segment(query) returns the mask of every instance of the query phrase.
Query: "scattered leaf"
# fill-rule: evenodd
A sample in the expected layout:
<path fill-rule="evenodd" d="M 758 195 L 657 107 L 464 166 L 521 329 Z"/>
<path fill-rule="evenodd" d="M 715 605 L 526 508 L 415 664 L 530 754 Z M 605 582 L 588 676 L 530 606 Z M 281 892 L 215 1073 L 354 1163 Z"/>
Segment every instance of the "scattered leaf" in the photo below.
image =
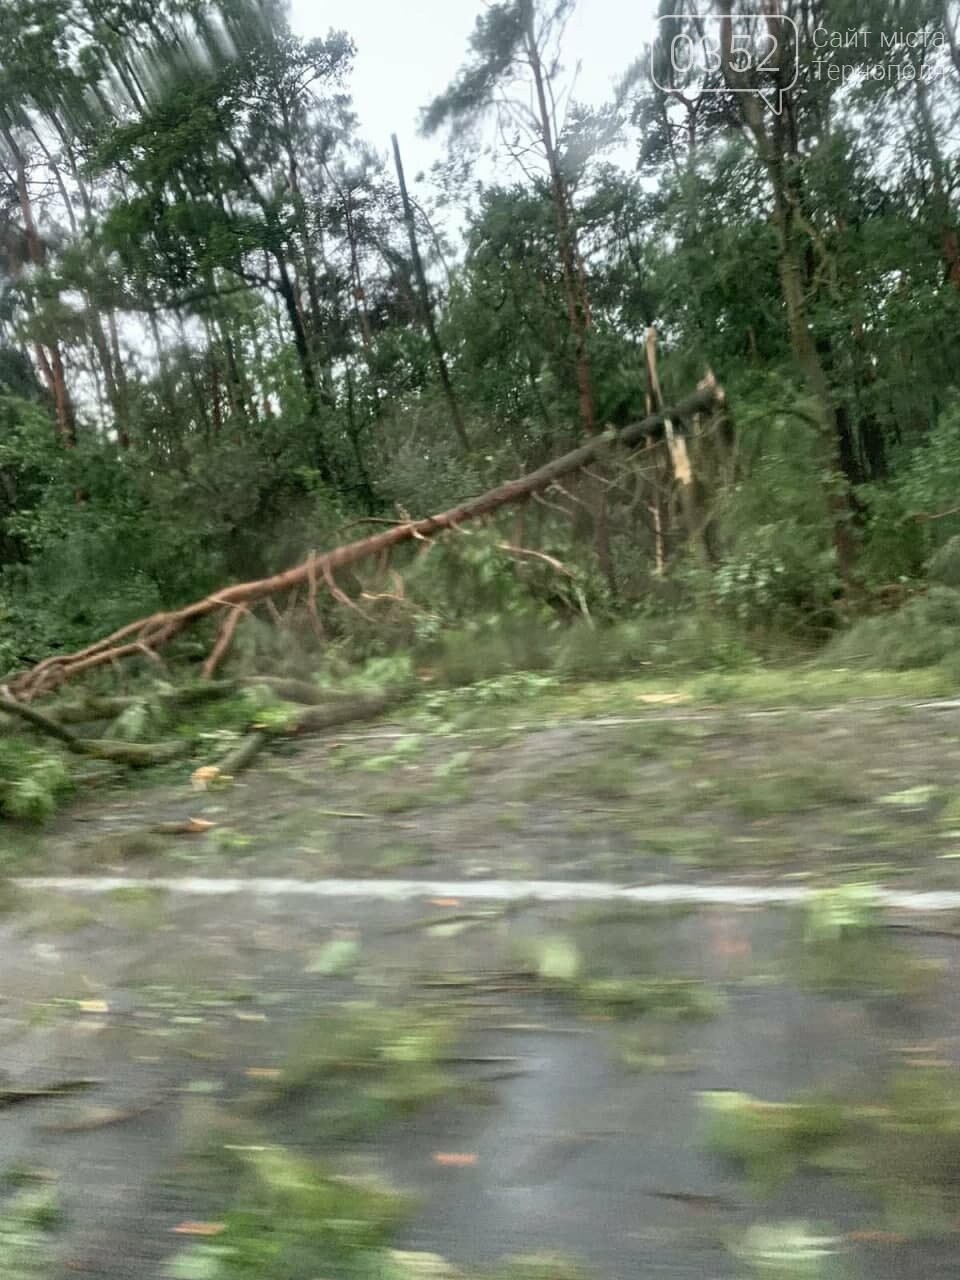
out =
<path fill-rule="evenodd" d="M 430 905 L 441 907 L 458 907 L 462 906 L 462 900 L 455 897 L 440 897 L 429 899 Z"/>
<path fill-rule="evenodd" d="M 921 807 L 931 802 L 938 795 L 939 787 L 932 785 L 920 785 L 892 793 L 880 797 L 879 803 L 895 807 L 914 808 Z"/>
<path fill-rule="evenodd" d="M 109 1005 L 105 1000 L 99 999 L 90 999 L 78 1001 L 78 1007 L 81 1012 L 88 1013 L 96 1013 L 100 1014 L 109 1012 Z"/>
<path fill-rule="evenodd" d="M 476 1165 L 478 1161 L 478 1153 L 465 1153 L 437 1152 L 432 1155 L 434 1163 L 447 1167 L 468 1167 Z"/>
<path fill-rule="evenodd" d="M 199 1237 L 210 1237 L 220 1235 L 226 1229 L 225 1223 L 216 1222 L 186 1221 L 179 1224 L 172 1229 L 175 1234 Z"/>
<path fill-rule="evenodd" d="M 355 964 L 359 951 L 359 946 L 355 939 L 346 937 L 331 939 L 318 951 L 305 969 L 306 973 L 330 976 L 341 973 Z"/>
<path fill-rule="evenodd" d="M 427 934 L 433 937 L 453 937 L 477 925 L 480 921 L 476 920 L 463 919 L 446 922 L 441 922 L 428 926 L 426 930 Z"/>
<path fill-rule="evenodd" d="M 580 967 L 580 953 L 573 943 L 561 937 L 545 939 L 539 950 L 537 967 L 539 976 L 545 981 L 564 982 L 572 981 L 578 974 Z"/>
<path fill-rule="evenodd" d="M 245 1077 L 251 1079 L 276 1080 L 281 1078 L 283 1074 L 281 1068 L 265 1067 L 250 1067 L 245 1070 Z"/>

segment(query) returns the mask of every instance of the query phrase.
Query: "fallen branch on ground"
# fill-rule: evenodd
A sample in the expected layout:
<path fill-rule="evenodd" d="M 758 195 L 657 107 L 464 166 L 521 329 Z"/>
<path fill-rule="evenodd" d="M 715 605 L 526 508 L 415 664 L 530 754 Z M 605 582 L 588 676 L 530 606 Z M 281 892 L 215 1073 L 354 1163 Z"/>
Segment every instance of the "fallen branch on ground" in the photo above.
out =
<path fill-rule="evenodd" d="M 0 686 L 0 710 L 23 720 L 39 731 L 60 741 L 71 753 L 135 767 L 144 767 L 172 761 L 190 752 L 190 744 L 184 740 L 153 744 L 143 744 L 107 739 L 88 739 L 79 737 L 57 721 L 12 697 L 6 686 Z"/>
<path fill-rule="evenodd" d="M 373 694 L 340 695 L 325 705 L 312 706 L 284 726 L 267 730 L 254 725 L 237 746 L 217 762 L 216 768 L 221 776 L 232 777 L 248 767 L 272 739 L 293 737 L 364 719 L 372 719 L 406 700 L 411 691 L 403 687 L 390 691 Z"/>

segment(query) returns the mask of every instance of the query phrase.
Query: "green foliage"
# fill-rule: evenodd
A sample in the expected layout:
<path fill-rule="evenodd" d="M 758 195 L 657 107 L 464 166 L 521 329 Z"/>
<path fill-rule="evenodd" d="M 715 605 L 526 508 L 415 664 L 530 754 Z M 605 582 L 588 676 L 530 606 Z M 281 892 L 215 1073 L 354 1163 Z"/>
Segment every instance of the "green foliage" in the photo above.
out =
<path fill-rule="evenodd" d="M 718 568 L 712 579 L 712 596 L 719 612 L 747 628 L 789 632 L 798 628 L 821 632 L 829 629 L 833 620 L 832 597 L 837 585 L 829 557 L 825 553 L 810 563 L 794 545 L 790 528 L 762 526 L 754 531 L 753 548 L 740 559 L 726 562 Z M 782 543 L 784 553 L 778 554 L 776 543 Z"/>
<path fill-rule="evenodd" d="M 0 739 L 0 816 L 41 823 L 53 815 L 59 800 L 72 789 L 72 779 L 62 754 L 45 747 L 30 746 L 17 739 Z"/>
<path fill-rule="evenodd" d="M 957 486 L 960 481 L 960 402 L 954 402 L 938 419 L 927 440 L 912 452 L 897 486 L 905 509 L 915 515 L 939 517 L 956 507 Z M 932 548 L 956 535 L 960 526 L 960 515 L 954 514 L 924 522 L 922 527 Z"/>
<path fill-rule="evenodd" d="M 768 771 L 757 776 L 730 779 L 725 788 L 725 801 L 742 816 L 753 821 L 759 821 L 786 814 L 810 811 L 829 805 L 853 804 L 862 799 L 862 794 L 855 781 L 838 772 L 829 774 L 801 759 L 793 759 L 786 753 Z"/>
<path fill-rule="evenodd" d="M 763 1102 L 743 1093 L 732 1091 L 718 1091 L 702 1094 L 702 1104 L 707 1124 L 706 1143 L 716 1154 L 738 1166 L 759 1189 L 768 1192 L 790 1175 L 805 1161 L 825 1150 L 845 1133 L 848 1122 L 841 1105 L 828 1101 L 816 1100 L 788 1103 Z"/>
<path fill-rule="evenodd" d="M 924 564 L 929 548 L 929 541 L 922 524 L 911 513 L 902 490 L 894 486 L 874 484 L 861 488 L 859 498 L 865 507 L 859 563 L 859 569 L 865 583 L 882 587 L 894 583 L 919 579 L 924 574 Z"/>
<path fill-rule="evenodd" d="M 824 665 L 843 665 L 897 671 L 934 666 L 955 658 L 957 629 L 960 624 L 960 591 L 944 586 L 932 586 L 928 592 L 912 600 L 895 612 L 859 621 L 829 645 L 823 656 Z"/>
<path fill-rule="evenodd" d="M 511 675 L 542 671 L 550 667 L 557 639 L 556 635 L 528 620 L 499 624 L 491 619 L 485 631 L 456 628 L 442 633 L 421 650 L 423 657 L 439 683 L 453 688 L 482 686 L 488 689 L 500 687 L 507 691 Z"/>
<path fill-rule="evenodd" d="M 641 1015 L 660 1021 L 693 1021 L 715 1017 L 723 1010 L 723 1000 L 720 993 L 693 979 L 644 976 L 608 977 L 594 976 L 587 972 L 582 953 L 576 943 L 562 936 L 551 936 L 540 940 L 530 948 L 532 965 L 539 980 L 548 988 L 576 999 L 586 1010 L 624 1018 Z"/>
<path fill-rule="evenodd" d="M 795 966 L 801 984 L 812 990 L 830 993 L 870 993 L 883 996 L 914 996 L 923 994 L 936 976 L 937 968 L 896 945 L 884 925 L 875 887 L 868 884 L 852 884 L 822 890 L 812 896 L 802 910 L 803 919 L 802 938 Z"/>
<path fill-rule="evenodd" d="M 876 929 L 879 923 L 879 904 L 875 887 L 868 884 L 853 884 L 819 891 L 811 897 L 805 908 L 805 941 L 812 943 L 831 941 L 863 931 Z"/>
<path fill-rule="evenodd" d="M 556 671 L 562 676 L 583 679 L 604 679 L 641 674 L 714 668 L 739 668 L 751 660 L 751 655 L 741 632 L 735 626 L 707 614 L 690 612 L 663 617 L 644 615 L 636 620 L 605 626 L 591 626 L 584 622 L 575 623 L 558 636 Z"/>
<path fill-rule="evenodd" d="M 960 1150 L 960 1097 L 954 1071 L 943 1067 L 896 1072 L 878 1101 L 870 1103 L 806 1099 L 790 1102 L 765 1102 L 737 1092 L 715 1092 L 702 1095 L 708 1145 L 718 1155 L 738 1167 L 760 1192 L 770 1193 L 803 1167 L 827 1169 L 877 1198 L 882 1205 L 889 1229 L 918 1237 L 949 1234 L 956 1211 Z"/>
<path fill-rule="evenodd" d="M 195 1245 L 173 1258 L 166 1271 L 171 1280 L 235 1280 L 254 1275 L 266 1280 L 312 1280 L 319 1270 L 354 1280 L 378 1280 L 388 1263 L 386 1243 L 405 1210 L 404 1200 L 392 1190 L 373 1181 L 335 1177 L 320 1166 L 281 1147 L 268 1145 L 248 1148 L 241 1153 L 241 1185 L 234 1208 L 225 1217 L 223 1231 L 214 1242 Z"/>
<path fill-rule="evenodd" d="M 849 498 L 861 580 L 873 587 L 922 577 L 955 588 L 960 411 L 952 336 L 960 319 L 943 202 L 950 157 L 920 111 L 914 150 L 905 141 L 902 100 L 882 76 L 847 95 L 809 71 L 813 50 L 803 42 L 791 110 L 798 127 L 775 165 L 735 129 L 723 94 L 709 95 L 691 136 L 677 97 L 648 74 L 673 75 L 664 37 L 608 104 L 568 103 L 556 134 L 540 117 L 531 59 L 539 58 L 547 102 L 562 100 L 568 1 L 508 0 L 486 7 L 469 34 L 465 65 L 423 114 L 427 132 L 451 126 L 450 162 L 410 186 L 435 325 L 472 445 L 458 442 L 421 311 L 394 180 L 358 137 L 349 98 L 350 34 L 301 39 L 281 7 L 229 0 L 203 15 L 194 4 L 123 5 L 107 26 L 93 0 L 60 9 L 31 0 L 0 17 L 4 62 L 0 112 L 10 124 L 11 192 L 17 193 L 16 155 L 32 176 L 29 212 L 11 198 L 0 324 L 0 673 L 82 645 L 127 623 L 362 535 L 360 523 L 443 509 L 540 465 L 580 441 L 585 424 L 577 380 L 588 371 L 597 426 L 637 421 L 645 407 L 644 331 L 654 323 L 662 335 L 659 376 L 670 403 L 713 367 L 729 393 L 730 421 L 686 422 L 700 513 L 695 537 L 663 444 L 602 465 L 613 566 L 601 573 L 587 488 L 573 478 L 490 525 L 394 552 L 405 591 L 390 597 L 365 564 L 344 575 L 343 589 L 368 596 L 367 617 L 343 608 L 320 583 L 321 626 L 294 600 L 287 627 L 245 618 L 230 655 L 237 668 L 295 672 L 321 654 L 330 667 L 408 652 L 450 686 L 494 679 L 517 669 L 585 679 L 696 665 L 738 667 L 775 636 L 820 643 L 836 627 L 840 590 L 830 493 Z M 930 613 L 846 636 L 894 667 L 941 662 L 947 626 Z M 472 183 L 484 128 L 495 114 L 501 127 L 496 180 Z M 957 86 L 937 84 L 931 119 L 948 118 Z M 146 709 L 130 710 L 116 730 L 135 739 L 148 726 Z M 800 209 L 793 244 L 778 233 L 777 210 Z M 785 305 L 784 281 L 800 273 L 802 318 Z M 460 255 L 444 233 L 444 205 L 464 232 Z M 612 142 L 637 146 L 637 168 L 614 161 Z M 861 145 L 866 132 L 890 138 L 889 155 Z M 898 55 L 869 49 L 856 56 L 883 68 Z M 533 114 L 506 109 L 533 89 Z"/>
<path fill-rule="evenodd" d="M 927 577 L 932 582 L 953 589 L 960 589 L 960 535 L 954 535 L 933 553 L 927 567 Z"/>
<path fill-rule="evenodd" d="M 564 585 L 558 585 L 558 574 L 543 563 L 518 561 L 500 545 L 504 541 L 497 533 L 479 529 L 466 536 L 454 534 L 442 536 L 430 553 L 415 565 L 408 578 L 408 586 L 414 597 L 426 609 L 439 612 L 448 625 L 458 625 L 475 634 L 514 620 L 529 626 L 548 623 L 555 617 L 548 600 Z"/>
<path fill-rule="evenodd" d="M 555 677 L 522 671 L 518 671 L 507 675 L 447 689 L 439 689 L 423 698 L 422 704 L 429 713 L 446 718 L 459 713 L 514 703 L 541 693 L 555 686 Z"/>
<path fill-rule="evenodd" d="M 452 1018 L 423 1008 L 390 1008 L 365 1002 L 352 1002 L 324 1015 L 322 1019 L 300 1029 L 293 1042 L 280 1080 L 263 1096 L 262 1106 L 269 1112 L 294 1096 L 312 1102 L 317 1125 L 327 1138 L 332 1134 L 355 1135 L 369 1132 L 398 1112 L 414 1110 L 453 1087 L 439 1060 L 449 1050 L 457 1030 Z"/>
<path fill-rule="evenodd" d="M 2 1256 L 5 1280 L 47 1280 L 53 1275 L 54 1253 L 51 1232 L 55 1229 L 60 1217 L 56 1188 L 50 1185 L 31 1186 L 26 1184 L 0 1203 L 0 1256 Z"/>

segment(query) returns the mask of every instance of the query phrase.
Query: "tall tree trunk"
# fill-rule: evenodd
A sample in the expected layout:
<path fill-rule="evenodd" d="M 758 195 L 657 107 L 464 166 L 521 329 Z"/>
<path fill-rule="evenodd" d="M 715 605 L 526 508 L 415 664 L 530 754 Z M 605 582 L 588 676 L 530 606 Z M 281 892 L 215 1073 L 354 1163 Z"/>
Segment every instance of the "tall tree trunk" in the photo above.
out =
<path fill-rule="evenodd" d="M 575 350 L 575 367 L 580 415 L 584 430 L 590 435 L 596 430 L 595 409 L 586 345 L 586 334 L 591 319 L 583 274 L 579 267 L 580 257 L 570 213 L 569 196 L 558 153 L 541 57 L 534 25 L 534 10 L 531 4 L 526 41 L 526 50 L 534 81 L 542 141 L 550 178 L 551 194 L 556 224 L 565 303 Z"/>
<path fill-rule="evenodd" d="M 929 166 L 932 182 L 932 212 L 939 241 L 939 247 L 949 281 L 955 288 L 960 289 L 960 241 L 949 198 L 947 171 L 940 145 L 938 131 L 930 106 L 928 86 L 921 73 L 912 84 L 917 108 L 918 130 Z"/>
<path fill-rule="evenodd" d="M 277 251 L 275 258 L 278 268 L 278 287 L 285 306 L 288 320 L 292 331 L 307 403 L 307 415 L 317 437 L 314 447 L 317 469 L 325 483 L 332 485 L 334 481 L 333 471 L 325 448 L 319 436 L 320 425 L 321 392 L 317 381 L 296 292 L 283 254 Z"/>
<path fill-rule="evenodd" d="M 364 424 L 357 422 L 352 369 L 348 363 L 345 374 L 347 391 L 347 410 L 350 439 L 359 478 L 359 492 L 368 513 L 373 514 L 379 507 L 361 447 L 360 436 Z"/>
<path fill-rule="evenodd" d="M 421 318 L 428 336 L 455 432 L 465 452 L 470 453 L 471 445 L 459 403 L 452 385 L 445 355 L 436 327 L 425 273 L 418 243 L 414 215 L 407 189 L 397 135 L 393 134 L 391 138 L 395 165 L 402 203 L 404 219 L 407 229 L 411 258 L 420 297 Z"/>
<path fill-rule="evenodd" d="M 856 543 L 852 528 L 853 498 L 844 470 L 839 430 L 838 410 L 812 335 L 803 290 L 803 272 L 789 210 L 780 199 L 775 197 L 775 219 L 780 241 L 779 274 L 786 310 L 791 347 L 796 363 L 814 398 L 817 410 L 825 495 L 831 522 L 838 569 L 845 583 L 852 583 L 856 559 Z"/>
<path fill-rule="evenodd" d="M 535 7 L 530 4 L 525 42 L 527 58 L 533 76 L 542 143 L 550 178 L 551 197 L 555 216 L 563 289 L 574 353 L 579 412 L 584 431 L 591 436 L 597 429 L 594 398 L 587 349 L 587 334 L 592 320 L 582 261 L 573 221 L 569 191 L 561 166 L 551 109 L 548 101 L 546 81 L 535 25 Z M 618 592 L 610 538 L 607 500 L 602 483 L 587 476 L 588 499 L 594 512 L 596 552 L 599 566 L 613 596 Z"/>
<path fill-rule="evenodd" d="M 118 442 L 123 449 L 130 448 L 129 421 L 129 391 L 121 355 L 114 312 L 109 308 L 105 315 L 94 303 L 89 293 L 85 293 L 91 338 L 102 369 L 109 402 L 113 413 Z M 69 135 L 55 111 L 47 114 L 61 142 L 61 153 L 76 187 L 83 213 L 89 226 L 93 226 L 95 217 L 91 199 L 81 174 Z M 74 236 L 78 238 L 80 230 L 71 199 L 60 172 L 40 134 L 32 130 L 46 157 L 65 205 Z"/>
<path fill-rule="evenodd" d="M 768 131 L 760 98 L 750 88 L 748 79 L 736 69 L 732 45 L 732 0 L 718 0 L 718 11 L 725 20 L 720 23 L 721 59 L 725 81 L 735 91 L 742 122 L 753 139 L 773 196 L 773 220 L 778 239 L 778 272 L 786 315 L 790 343 L 795 363 L 813 398 L 816 410 L 825 501 L 829 516 L 838 570 L 846 586 L 853 586 L 856 558 L 856 541 L 853 531 L 854 497 L 842 463 L 837 405 L 817 349 L 804 290 L 804 251 L 807 239 L 796 222 L 800 196 L 795 179 L 788 177 L 788 140 L 784 134 L 792 115 L 786 86 L 779 86 L 783 105 Z"/>
<path fill-rule="evenodd" d="M 350 256 L 351 288 L 355 315 L 361 339 L 361 343 L 375 405 L 375 413 L 379 415 L 380 405 L 380 394 L 374 357 L 371 326 L 367 308 L 366 293 L 361 272 L 356 231 L 352 208 L 352 193 L 348 190 L 342 193 L 345 221 Z"/>

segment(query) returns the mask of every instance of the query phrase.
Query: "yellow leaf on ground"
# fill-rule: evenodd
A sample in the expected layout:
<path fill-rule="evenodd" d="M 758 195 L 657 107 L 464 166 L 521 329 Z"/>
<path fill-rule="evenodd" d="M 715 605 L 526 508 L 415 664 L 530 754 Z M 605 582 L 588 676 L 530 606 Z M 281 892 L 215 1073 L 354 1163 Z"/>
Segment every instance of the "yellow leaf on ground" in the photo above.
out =
<path fill-rule="evenodd" d="M 199 1237 L 207 1237 L 219 1235 L 225 1230 L 225 1224 L 221 1222 L 204 1222 L 186 1221 L 172 1228 L 175 1234 Z"/>
<path fill-rule="evenodd" d="M 109 1006 L 107 1002 L 101 999 L 92 999 L 79 1001 L 79 1010 L 86 1013 L 105 1013 L 109 1012 Z"/>

